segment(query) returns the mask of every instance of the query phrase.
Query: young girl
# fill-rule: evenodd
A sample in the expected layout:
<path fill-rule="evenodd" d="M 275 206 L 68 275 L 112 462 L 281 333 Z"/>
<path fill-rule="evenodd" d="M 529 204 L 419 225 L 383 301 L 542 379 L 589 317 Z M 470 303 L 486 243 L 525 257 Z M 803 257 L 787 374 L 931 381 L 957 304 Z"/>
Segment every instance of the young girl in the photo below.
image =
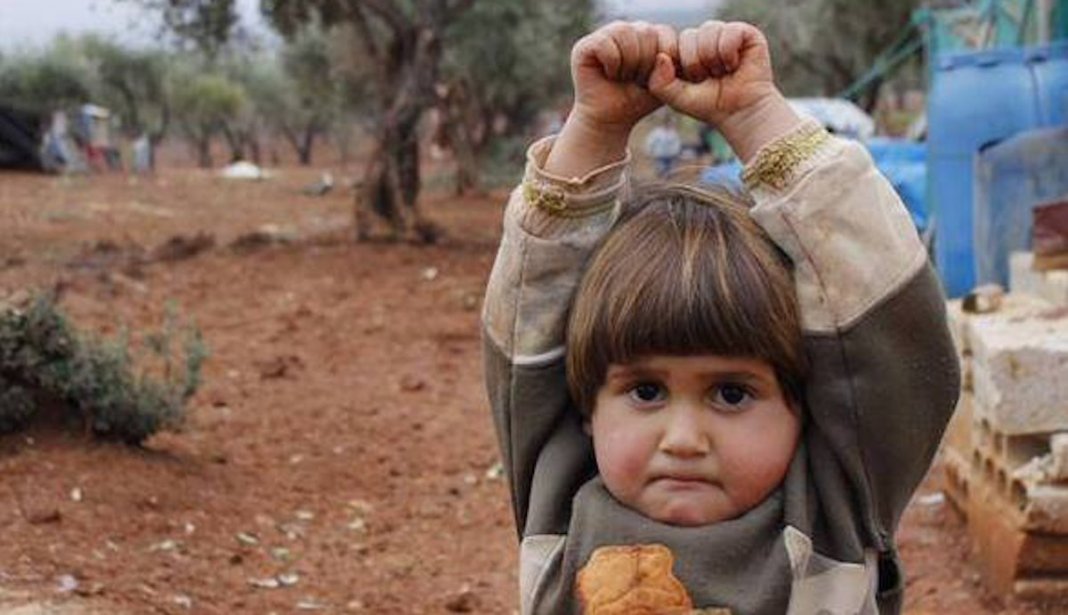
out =
<path fill-rule="evenodd" d="M 488 286 L 484 315 L 486 376 L 520 536 L 520 592 L 523 613 L 766 613 L 898 613 L 903 583 L 893 535 L 901 513 L 930 463 L 959 391 L 957 364 L 945 323 L 942 293 L 904 207 L 860 145 L 830 137 L 817 123 L 797 117 L 774 85 L 765 38 L 748 24 L 712 22 L 676 34 L 670 27 L 635 23 L 613 23 L 579 40 L 571 53 L 576 105 L 559 135 L 531 146 L 525 178 L 508 203 L 502 244 Z M 684 186 L 667 186 L 627 195 L 628 142 L 634 123 L 664 104 L 717 128 L 747 165 L 744 176 L 751 198 Z"/>

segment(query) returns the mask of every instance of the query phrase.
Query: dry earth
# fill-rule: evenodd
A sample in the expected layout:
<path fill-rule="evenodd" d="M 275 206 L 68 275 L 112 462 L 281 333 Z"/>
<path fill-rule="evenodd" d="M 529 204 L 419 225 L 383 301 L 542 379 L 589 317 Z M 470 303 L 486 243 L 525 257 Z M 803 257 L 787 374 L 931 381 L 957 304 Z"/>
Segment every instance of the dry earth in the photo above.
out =
<path fill-rule="evenodd" d="M 430 190 L 426 207 L 449 230 L 450 240 L 433 248 L 381 242 L 356 245 L 348 241 L 350 197 L 343 189 L 318 199 L 301 195 L 298 188 L 316 179 L 315 171 L 285 167 L 274 180 L 255 183 L 226 182 L 202 171 L 176 168 L 147 179 L 0 174 L 0 293 L 21 288 L 59 289 L 62 306 L 81 328 L 102 334 L 158 328 L 168 301 L 200 327 L 211 350 L 204 385 L 191 404 L 188 424 L 181 433 L 156 436 L 142 450 L 95 443 L 80 435 L 42 427 L 0 440 L 0 614 L 179 613 L 514 613 L 516 591 L 516 544 L 506 487 L 497 473 L 497 453 L 481 381 L 477 312 L 499 232 L 502 192 L 482 198 L 455 198 Z M 1042 609 L 1004 605 L 983 591 L 962 524 L 941 498 L 936 470 L 907 514 L 900 538 L 908 575 L 907 611 L 951 615 L 1042 613 Z M 215 246 L 185 259 L 150 260 L 169 239 L 209 233 Z M 292 242 L 247 242 L 243 251 L 230 247 L 236 238 L 263 228 Z"/>

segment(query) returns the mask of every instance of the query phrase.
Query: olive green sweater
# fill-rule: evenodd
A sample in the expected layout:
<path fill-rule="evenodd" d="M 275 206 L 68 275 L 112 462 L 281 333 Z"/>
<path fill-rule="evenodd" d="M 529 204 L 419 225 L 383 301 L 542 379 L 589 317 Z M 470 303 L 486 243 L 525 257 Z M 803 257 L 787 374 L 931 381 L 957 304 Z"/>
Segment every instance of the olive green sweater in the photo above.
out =
<path fill-rule="evenodd" d="M 650 543 L 666 545 L 674 555 L 674 572 L 698 607 L 725 607 L 735 614 L 898 614 L 904 577 L 895 550 L 894 532 L 902 512 L 928 468 L 957 399 L 959 373 L 946 324 L 942 290 L 903 205 L 860 144 L 832 137 L 813 140 L 809 126 L 762 150 L 746 172 L 755 205 L 751 214 L 793 261 L 810 372 L 805 391 L 806 428 L 783 484 L 767 499 L 738 518 L 702 527 L 669 526 L 649 519 L 615 501 L 598 477 L 590 440 L 568 395 L 564 367 L 566 313 L 587 259 L 614 222 L 617 199 L 626 186 L 629 158 L 579 178 L 554 177 L 541 170 L 552 138 L 532 145 L 523 185 L 514 191 L 506 209 L 503 238 L 487 290 L 483 318 L 486 379 L 520 539 L 520 600 L 522 614 L 579 613 L 574 591 L 575 576 L 599 546 Z"/>

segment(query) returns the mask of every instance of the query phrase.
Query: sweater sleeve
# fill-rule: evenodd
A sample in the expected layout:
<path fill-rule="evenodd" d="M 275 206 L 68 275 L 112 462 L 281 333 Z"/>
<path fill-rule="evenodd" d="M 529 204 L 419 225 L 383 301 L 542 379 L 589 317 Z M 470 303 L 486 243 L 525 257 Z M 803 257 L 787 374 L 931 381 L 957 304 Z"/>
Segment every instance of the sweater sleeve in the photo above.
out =
<path fill-rule="evenodd" d="M 805 399 L 811 421 L 807 438 L 814 469 L 836 467 L 815 481 L 822 495 L 855 512 L 876 548 L 886 549 L 900 516 L 931 462 L 959 392 L 959 373 L 946 322 L 943 293 L 908 214 L 889 182 L 879 173 L 862 144 L 832 137 L 811 123 L 760 151 L 743 174 L 757 204 L 751 214 L 793 260 L 809 369 Z"/>
<path fill-rule="evenodd" d="M 565 325 L 571 301 L 588 257 L 613 223 L 629 157 L 596 170 L 583 177 L 567 178 L 550 175 L 541 169 L 552 146 L 552 137 L 531 145 L 524 180 L 512 193 L 505 212 L 503 237 L 488 283 L 483 312 L 484 362 L 487 388 L 506 474 L 509 480 L 519 534 L 564 533 L 572 496 L 595 469 L 591 448 L 567 391 L 564 363 Z"/>

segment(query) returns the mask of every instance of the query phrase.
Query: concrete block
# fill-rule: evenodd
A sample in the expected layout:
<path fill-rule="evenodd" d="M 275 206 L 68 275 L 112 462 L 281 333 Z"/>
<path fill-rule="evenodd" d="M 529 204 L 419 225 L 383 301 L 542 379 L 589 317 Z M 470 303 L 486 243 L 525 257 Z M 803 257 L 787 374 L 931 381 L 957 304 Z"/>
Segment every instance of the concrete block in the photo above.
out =
<path fill-rule="evenodd" d="M 1055 306 L 1068 306 L 1068 270 L 1054 270 L 1042 272 L 1032 270 L 1034 258 L 1032 252 L 1013 252 L 1010 256 L 1010 290 L 1014 293 L 1028 294 L 1039 297 Z"/>
<path fill-rule="evenodd" d="M 1011 252 L 1009 259 L 1009 292 L 1038 296 L 1040 287 L 1040 273 L 1032 270 L 1034 257 L 1032 252 Z"/>
<path fill-rule="evenodd" d="M 949 423 L 942 441 L 941 452 L 944 473 L 943 490 L 956 510 L 966 517 L 968 506 L 968 491 L 971 478 L 971 463 L 973 447 L 972 440 L 972 394 L 965 392 L 961 397 L 956 410 Z"/>
<path fill-rule="evenodd" d="M 1068 430 L 1068 310 L 1054 308 L 1043 312 L 1012 317 L 1003 312 L 968 319 L 966 335 L 972 354 L 972 373 L 976 416 L 987 420 L 995 431 L 1008 435 L 1047 433 Z"/>
<path fill-rule="evenodd" d="M 966 333 L 968 320 L 972 315 L 963 312 L 960 299 L 947 301 L 947 322 L 956 350 L 961 373 L 961 386 L 963 391 L 972 391 L 971 359 L 971 353 Z"/>
<path fill-rule="evenodd" d="M 1059 481 L 1068 481 L 1068 433 L 1059 433 L 1053 435 L 1050 440 L 1051 458 L 1051 472 L 1054 480 Z"/>
<path fill-rule="evenodd" d="M 1041 297 L 1057 306 L 1068 306 L 1068 271 L 1061 270 L 1045 272 L 1044 276 L 1045 280 L 1039 294 Z"/>
<path fill-rule="evenodd" d="M 1019 513 L 1012 504 L 983 482 L 979 481 L 972 486 L 969 498 L 968 528 L 982 574 L 987 586 L 1003 597 L 1046 599 L 1064 595 L 1068 590 L 1068 535 L 1027 530 L 1018 524 Z"/>
<path fill-rule="evenodd" d="M 961 299 L 947 300 L 947 321 L 957 352 L 961 372 L 962 390 L 970 392 L 973 388 L 972 365 L 972 329 L 974 325 L 990 321 L 1011 320 L 1046 312 L 1054 307 L 1037 296 L 1022 294 L 1008 294 L 1003 297 L 1001 306 L 998 311 L 984 314 L 967 313 L 963 310 Z"/>

